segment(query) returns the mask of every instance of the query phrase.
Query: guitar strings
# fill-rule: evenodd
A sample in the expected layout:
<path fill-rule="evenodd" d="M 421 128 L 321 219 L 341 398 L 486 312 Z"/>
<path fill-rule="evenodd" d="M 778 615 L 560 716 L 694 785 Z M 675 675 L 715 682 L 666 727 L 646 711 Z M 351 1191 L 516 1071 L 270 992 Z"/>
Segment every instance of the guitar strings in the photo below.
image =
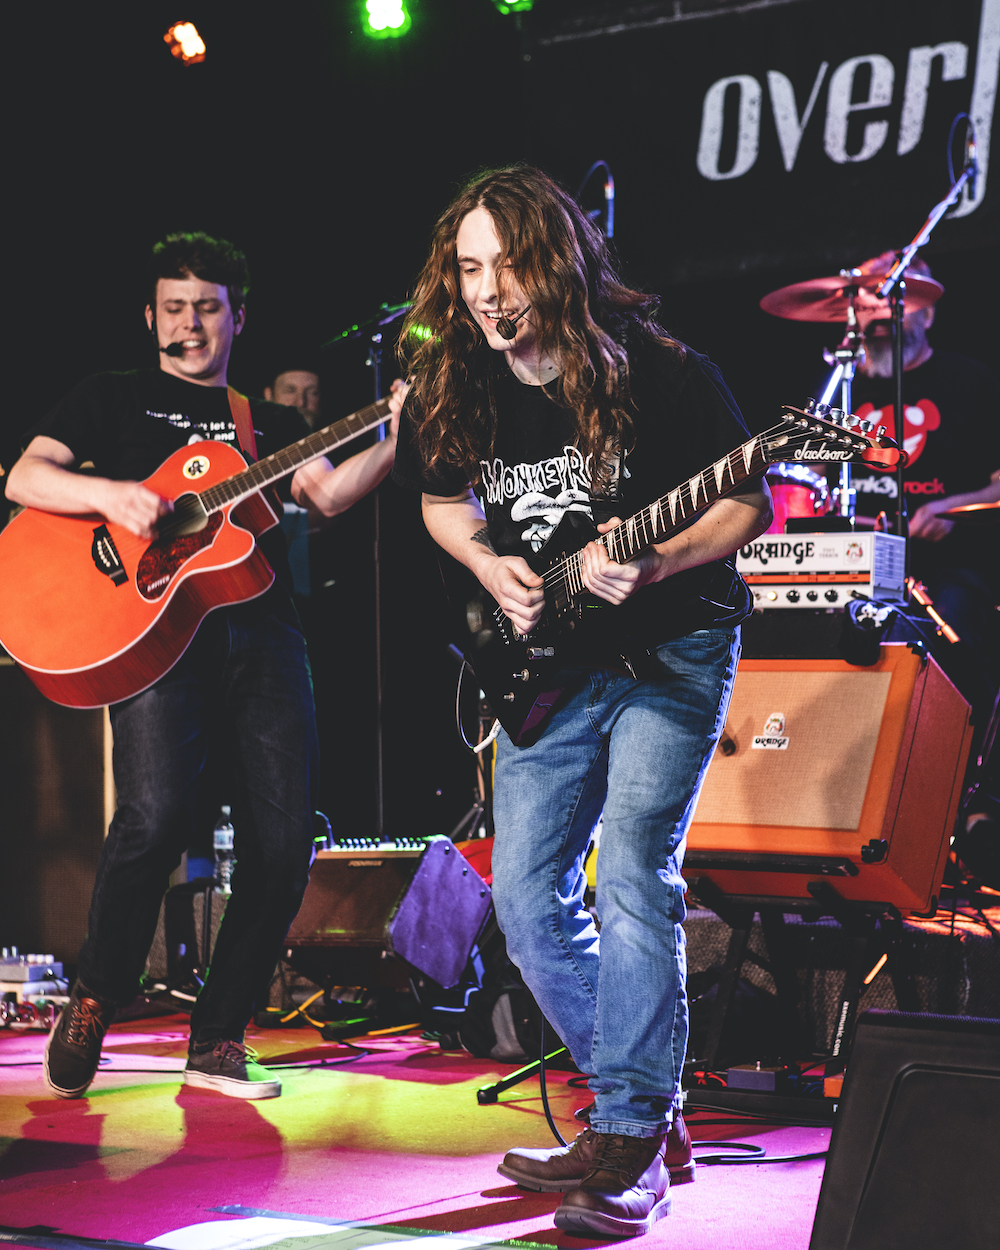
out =
<path fill-rule="evenodd" d="M 796 439 L 808 439 L 811 431 L 790 425 L 783 421 L 736 448 L 688 481 L 679 485 L 601 537 L 612 558 L 621 554 L 620 564 L 630 558 L 625 540 L 629 529 L 643 531 L 643 546 L 647 547 L 657 541 L 657 528 L 653 522 L 653 508 L 662 513 L 669 508 L 670 497 L 675 495 L 676 509 L 683 521 L 698 510 L 697 501 L 699 490 L 706 495 L 706 507 L 725 493 L 717 488 L 714 499 L 710 499 L 705 477 L 722 465 L 721 471 L 715 474 L 717 484 L 728 472 L 731 486 L 737 485 L 733 467 L 742 459 L 746 470 L 740 481 L 752 475 L 749 466 L 755 462 L 760 451 L 764 469 L 770 462 L 773 439 L 780 435 L 783 440 L 775 445 L 789 448 Z M 585 589 L 582 579 L 582 551 L 577 551 L 542 575 L 545 589 L 554 593 L 564 590 L 569 598 Z M 746 449 L 752 444 L 748 463 Z M 691 481 L 696 484 L 692 498 Z M 863 446 L 858 441 L 856 450 Z"/>
<path fill-rule="evenodd" d="M 277 480 L 296 468 L 370 429 L 381 423 L 389 411 L 387 400 L 380 400 L 319 431 L 310 434 L 223 481 L 207 488 L 198 494 L 207 512 L 212 512 Z M 330 433 L 335 428 L 346 432 L 332 444 L 328 441 Z"/>

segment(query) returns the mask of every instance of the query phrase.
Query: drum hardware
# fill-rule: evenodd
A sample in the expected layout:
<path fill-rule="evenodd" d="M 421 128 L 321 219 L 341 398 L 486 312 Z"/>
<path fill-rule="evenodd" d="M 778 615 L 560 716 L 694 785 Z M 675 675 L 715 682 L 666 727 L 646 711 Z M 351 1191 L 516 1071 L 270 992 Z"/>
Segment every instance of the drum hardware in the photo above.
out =
<path fill-rule="evenodd" d="M 932 231 L 950 206 L 958 200 L 967 183 L 975 184 L 977 161 L 974 128 L 968 114 L 960 114 L 954 119 L 948 141 L 948 160 L 952 186 L 946 196 L 933 209 L 913 241 L 902 250 L 889 272 L 880 276 L 857 268 L 842 269 L 836 277 L 819 278 L 783 287 L 764 296 L 759 303 L 764 312 L 787 319 L 820 322 L 846 321 L 845 336 L 834 352 L 823 353 L 833 370 L 820 398 L 820 405 L 829 405 L 840 387 L 842 410 L 851 412 L 851 385 L 858 365 L 864 361 L 864 338 L 858 312 L 866 325 L 871 320 L 891 318 L 892 325 L 895 428 L 899 439 L 903 436 L 903 400 L 902 396 L 904 295 L 911 312 L 930 306 L 944 293 L 943 285 L 926 276 L 913 274 L 903 279 L 917 251 L 929 241 Z M 847 463 L 841 469 L 836 511 L 840 517 L 853 518 L 855 501 Z M 958 123 L 964 117 L 967 122 L 964 168 L 956 180 L 952 169 L 951 144 Z M 896 535 L 906 536 L 905 499 L 902 477 L 903 459 L 897 467 L 897 498 Z"/>
<path fill-rule="evenodd" d="M 834 323 L 847 321 L 850 304 L 865 323 L 889 317 L 888 305 L 876 295 L 884 280 L 883 275 L 863 274 L 859 269 L 843 270 L 836 276 L 813 279 L 779 288 L 760 299 L 761 309 L 771 315 L 791 320 Z M 908 278 L 907 302 L 911 311 L 931 306 L 945 293 L 942 284 L 927 276 L 914 274 Z"/>
<path fill-rule="evenodd" d="M 1000 501 L 958 506 L 938 513 L 939 518 L 954 522 L 960 522 L 964 525 L 994 525 L 1000 522 Z"/>

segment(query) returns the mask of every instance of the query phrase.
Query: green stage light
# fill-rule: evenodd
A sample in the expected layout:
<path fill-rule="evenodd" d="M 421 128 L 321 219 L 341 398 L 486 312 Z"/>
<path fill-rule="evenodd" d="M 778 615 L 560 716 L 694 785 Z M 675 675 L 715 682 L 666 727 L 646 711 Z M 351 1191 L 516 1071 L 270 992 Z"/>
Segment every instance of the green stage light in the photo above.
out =
<path fill-rule="evenodd" d="M 410 29 L 411 19 L 404 0 L 366 0 L 364 7 L 363 28 L 366 34 L 375 38 L 390 38 L 402 36 Z"/>
<path fill-rule="evenodd" d="M 491 0 L 495 8 L 503 15 L 530 11 L 533 7 L 534 0 Z"/>

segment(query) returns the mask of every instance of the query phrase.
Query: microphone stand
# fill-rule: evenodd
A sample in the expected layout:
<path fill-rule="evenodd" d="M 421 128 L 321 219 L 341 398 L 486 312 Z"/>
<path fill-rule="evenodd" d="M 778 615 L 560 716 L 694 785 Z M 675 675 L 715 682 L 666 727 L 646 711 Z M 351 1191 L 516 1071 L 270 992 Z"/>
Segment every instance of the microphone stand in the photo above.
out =
<path fill-rule="evenodd" d="M 380 497 L 377 489 L 373 496 L 374 639 L 376 728 L 375 733 L 376 763 L 375 805 L 376 811 L 375 830 L 380 842 L 384 834 L 384 743 L 383 688 L 382 596 L 380 525 Z M 346 329 L 321 345 L 320 351 L 326 351 L 346 342 L 360 340 L 368 330 L 375 329 L 370 339 L 366 365 L 372 369 L 374 396 L 376 402 L 383 398 L 382 369 L 383 334 L 382 327 L 389 325 L 405 314 L 411 306 L 408 301 L 397 305 L 382 303 L 375 315 Z M 375 430 L 376 441 L 385 441 L 385 425 L 379 425 Z"/>
<path fill-rule="evenodd" d="M 859 288 L 849 280 L 862 276 L 859 269 L 846 270 L 841 269 L 840 274 L 847 282 L 844 289 L 848 299 L 848 313 L 844 337 L 833 353 L 824 351 L 824 359 L 834 367 L 818 403 L 829 408 L 839 385 L 841 391 L 840 408 L 846 414 L 852 413 L 852 385 L 857 367 L 865 358 L 864 337 L 859 328 L 854 306 Z M 844 518 L 853 519 L 855 508 L 855 491 L 852 485 L 851 467 L 848 461 L 840 466 L 838 493 L 838 515 Z"/>
<path fill-rule="evenodd" d="M 967 140 L 965 166 L 945 196 L 931 211 L 923 225 L 909 245 L 902 249 L 894 266 L 886 276 L 876 293 L 878 298 L 890 300 L 893 366 L 895 438 L 902 445 L 904 425 L 903 380 L 903 321 L 905 309 L 905 273 L 919 249 L 929 241 L 933 230 L 951 205 L 957 202 L 965 185 L 977 176 L 977 165 L 974 142 L 970 136 Z M 897 469 L 897 500 L 896 533 L 906 538 L 906 509 L 903 485 L 903 463 Z"/>
<path fill-rule="evenodd" d="M 384 836 L 384 748 L 382 615 L 381 538 L 380 531 L 381 513 L 379 490 L 374 491 L 373 548 L 374 584 L 374 648 L 376 691 L 376 812 L 375 831 L 380 843 Z M 383 399 L 382 365 L 383 337 L 381 327 L 388 325 L 403 315 L 410 307 L 409 302 L 396 306 L 382 305 L 381 316 L 376 319 L 376 331 L 371 336 L 367 363 L 373 372 L 374 401 Z M 386 433 L 384 424 L 376 427 L 376 441 L 385 441 Z"/>

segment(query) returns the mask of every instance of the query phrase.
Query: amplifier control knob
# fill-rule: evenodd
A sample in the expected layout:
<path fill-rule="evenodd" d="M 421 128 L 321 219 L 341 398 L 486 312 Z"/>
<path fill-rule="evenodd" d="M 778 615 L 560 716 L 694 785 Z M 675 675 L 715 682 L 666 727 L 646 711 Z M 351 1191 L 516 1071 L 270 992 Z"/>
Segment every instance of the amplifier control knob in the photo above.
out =
<path fill-rule="evenodd" d="M 806 592 L 806 596 L 807 600 L 811 602 L 815 602 L 818 598 L 818 594 L 815 590 L 811 590 Z"/>
<path fill-rule="evenodd" d="M 792 589 L 787 592 L 787 601 L 791 603 L 798 603 L 800 600 L 800 594 L 798 590 Z"/>
<path fill-rule="evenodd" d="M 828 589 L 825 593 L 826 600 L 832 603 L 837 601 L 839 597 L 837 590 L 833 589 Z"/>

